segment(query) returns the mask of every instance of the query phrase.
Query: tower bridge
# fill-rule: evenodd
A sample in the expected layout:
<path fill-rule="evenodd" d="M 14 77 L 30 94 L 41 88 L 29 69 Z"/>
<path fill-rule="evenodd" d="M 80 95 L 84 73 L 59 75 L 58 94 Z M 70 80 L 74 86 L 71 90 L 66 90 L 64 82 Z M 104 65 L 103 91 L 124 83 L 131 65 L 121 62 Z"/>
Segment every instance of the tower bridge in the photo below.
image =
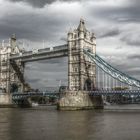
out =
<path fill-rule="evenodd" d="M 109 64 L 96 54 L 96 38 L 94 34 L 90 32 L 86 29 L 84 20 L 81 19 L 78 28 L 74 30 L 69 31 L 67 37 L 67 44 L 41 49 L 30 51 L 23 50 L 17 46 L 15 34 L 13 35 L 7 44 L 2 43 L 2 45 L 0 48 L 0 88 L 2 89 L 3 93 L 0 94 L 0 104 L 4 104 L 11 103 L 12 97 L 11 93 L 15 91 L 13 90 L 18 88 L 18 92 L 23 94 L 14 94 L 13 97 L 27 97 L 35 95 L 35 93 L 29 94 L 25 93 L 28 85 L 24 78 L 24 71 L 27 62 L 30 62 L 55 58 L 62 57 L 68 57 L 68 89 L 62 93 L 61 93 L 59 101 L 59 107 L 62 109 L 72 109 L 76 108 L 77 109 L 103 107 L 103 103 L 102 96 L 107 96 L 115 94 L 119 94 L 123 95 L 130 94 L 134 94 L 139 96 L 140 90 L 139 91 L 140 85 L 140 81 L 118 70 Z M 42 95 L 42 93 L 39 94 Z"/>

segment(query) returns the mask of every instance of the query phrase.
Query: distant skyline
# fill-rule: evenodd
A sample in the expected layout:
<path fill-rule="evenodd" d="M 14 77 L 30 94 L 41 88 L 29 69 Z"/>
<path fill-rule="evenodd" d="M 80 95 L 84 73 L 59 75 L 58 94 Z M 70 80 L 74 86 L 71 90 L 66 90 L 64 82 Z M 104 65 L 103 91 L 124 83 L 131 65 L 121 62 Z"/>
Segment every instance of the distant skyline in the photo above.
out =
<path fill-rule="evenodd" d="M 78 26 L 80 18 L 85 19 L 86 27 L 90 31 L 94 32 L 97 38 L 97 52 L 102 58 L 106 60 L 118 69 L 140 80 L 140 39 L 140 0 L 0 0 L 0 42 L 4 39 L 8 39 L 11 35 L 11 34 L 15 33 L 19 41 L 25 41 L 25 48 L 29 50 L 43 47 L 43 41 L 45 42 L 45 46 L 53 46 L 62 44 L 66 43 L 67 35 L 70 28 L 74 29 Z M 45 88 L 46 86 L 59 85 L 59 81 L 62 80 L 62 83 L 66 83 L 67 79 L 67 58 L 63 58 L 59 59 L 55 59 L 50 61 L 41 61 L 27 64 L 25 72 L 25 77 L 29 82 L 33 88 Z"/>

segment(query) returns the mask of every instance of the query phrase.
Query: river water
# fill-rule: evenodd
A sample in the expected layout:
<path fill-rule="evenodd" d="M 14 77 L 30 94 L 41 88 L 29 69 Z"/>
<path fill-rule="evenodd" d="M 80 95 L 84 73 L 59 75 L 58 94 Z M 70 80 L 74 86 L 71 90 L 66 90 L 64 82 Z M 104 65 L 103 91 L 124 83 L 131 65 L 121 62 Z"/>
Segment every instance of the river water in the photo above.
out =
<path fill-rule="evenodd" d="M 127 106 L 116 106 L 116 108 L 110 108 L 106 110 L 101 111 L 97 110 L 79 111 L 58 111 L 53 107 L 39 107 L 27 109 L 13 108 L 0 108 L 0 140 L 140 140 L 140 106 L 134 105 Z"/>

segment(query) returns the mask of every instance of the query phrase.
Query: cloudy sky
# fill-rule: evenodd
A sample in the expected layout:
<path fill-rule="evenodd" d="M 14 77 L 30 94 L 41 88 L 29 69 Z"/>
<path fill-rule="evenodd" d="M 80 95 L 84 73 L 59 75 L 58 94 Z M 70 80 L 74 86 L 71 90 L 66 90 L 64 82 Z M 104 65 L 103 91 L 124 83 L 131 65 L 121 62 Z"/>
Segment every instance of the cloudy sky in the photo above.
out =
<path fill-rule="evenodd" d="M 0 0 L 0 41 L 9 38 L 11 34 L 16 33 L 17 37 L 20 42 L 24 41 L 24 47 L 28 50 L 39 48 L 43 48 L 43 39 L 46 47 L 51 46 L 62 44 L 66 43 L 67 32 L 69 31 L 70 27 L 74 29 L 78 26 L 80 18 L 85 19 L 87 28 L 91 31 L 94 32 L 97 38 L 97 53 L 115 67 L 132 76 L 140 79 L 140 13 L 140 0 Z M 38 62 L 36 62 L 27 64 L 26 69 L 25 77 L 30 83 L 33 87 L 39 88 L 43 88 L 47 86 L 58 85 L 60 80 L 61 80 L 63 84 L 67 82 L 67 58 L 63 58 L 55 60 Z"/>

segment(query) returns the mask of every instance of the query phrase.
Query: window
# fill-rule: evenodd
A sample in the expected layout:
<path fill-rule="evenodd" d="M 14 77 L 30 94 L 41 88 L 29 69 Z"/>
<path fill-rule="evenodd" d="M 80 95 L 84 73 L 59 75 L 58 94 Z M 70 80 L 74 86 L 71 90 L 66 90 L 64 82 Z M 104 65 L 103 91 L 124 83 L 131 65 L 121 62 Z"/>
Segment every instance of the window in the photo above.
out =
<path fill-rule="evenodd" d="M 78 68 L 76 66 L 74 69 L 74 72 L 78 72 Z"/>
<path fill-rule="evenodd" d="M 78 56 L 73 56 L 73 60 L 76 61 L 78 60 Z"/>

